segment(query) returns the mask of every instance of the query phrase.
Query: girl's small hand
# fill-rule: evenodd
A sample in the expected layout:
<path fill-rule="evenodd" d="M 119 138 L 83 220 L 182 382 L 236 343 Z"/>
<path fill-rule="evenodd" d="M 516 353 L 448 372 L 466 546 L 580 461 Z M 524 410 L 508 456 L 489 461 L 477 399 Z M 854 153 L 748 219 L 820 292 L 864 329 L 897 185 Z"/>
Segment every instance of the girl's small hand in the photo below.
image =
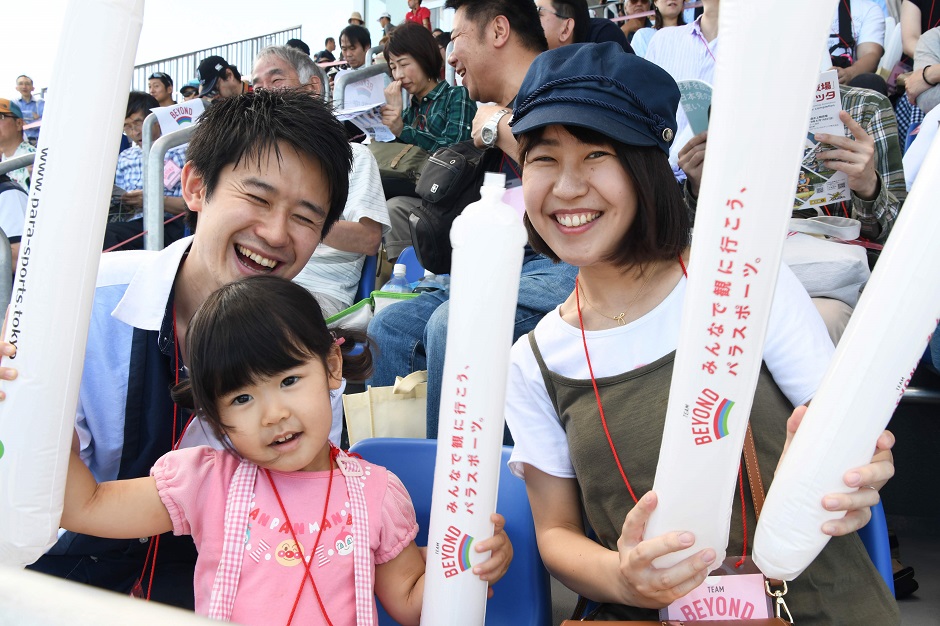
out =
<path fill-rule="evenodd" d="M 8 358 L 13 358 L 16 354 L 16 347 L 12 344 L 4 341 L 0 341 L 0 356 Z M 10 367 L 0 367 L 0 379 L 5 380 L 15 380 L 18 375 L 18 369 Z M 8 306 L 0 334 L 0 336 L 5 336 L 5 332 L 10 310 Z M 0 389 L 0 402 L 6 398 L 6 394 Z"/>
<path fill-rule="evenodd" d="M 482 580 L 488 582 L 491 586 L 504 576 L 508 569 L 513 557 L 513 548 L 508 536 L 504 531 L 505 519 L 502 515 L 495 513 L 489 518 L 494 524 L 494 535 L 490 538 L 476 544 L 474 548 L 477 553 L 491 551 L 491 557 L 482 563 L 473 567 L 472 572 Z M 488 593 L 488 597 L 492 595 L 492 588 Z"/>
<path fill-rule="evenodd" d="M 626 517 L 618 544 L 622 592 L 625 604 L 648 608 L 661 608 L 686 595 L 702 583 L 716 557 L 714 549 L 704 549 L 668 568 L 657 568 L 651 563 L 658 557 L 685 549 L 694 544 L 694 536 L 688 532 L 673 532 L 643 541 L 642 535 L 651 514 L 658 502 L 655 492 L 647 492 Z"/>

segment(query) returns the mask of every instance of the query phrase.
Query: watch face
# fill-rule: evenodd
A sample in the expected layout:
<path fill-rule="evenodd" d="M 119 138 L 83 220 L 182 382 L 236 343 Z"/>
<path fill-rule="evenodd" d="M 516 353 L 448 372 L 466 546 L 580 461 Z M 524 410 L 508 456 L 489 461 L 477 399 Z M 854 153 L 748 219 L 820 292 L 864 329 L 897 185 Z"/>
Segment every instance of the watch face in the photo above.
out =
<path fill-rule="evenodd" d="M 484 144 L 490 146 L 495 142 L 496 134 L 492 128 L 484 127 L 481 132 L 481 138 Z"/>

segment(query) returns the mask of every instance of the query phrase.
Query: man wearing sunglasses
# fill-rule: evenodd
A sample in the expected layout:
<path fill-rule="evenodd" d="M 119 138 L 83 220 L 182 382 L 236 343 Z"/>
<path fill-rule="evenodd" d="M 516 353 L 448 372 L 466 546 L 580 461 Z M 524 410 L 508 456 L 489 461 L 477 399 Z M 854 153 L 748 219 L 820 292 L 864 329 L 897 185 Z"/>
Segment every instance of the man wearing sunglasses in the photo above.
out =
<path fill-rule="evenodd" d="M 35 152 L 35 148 L 24 139 L 23 128 L 24 124 L 23 115 L 17 104 L 7 99 L 0 98 L 0 156 L 0 160 L 5 160 Z M 9 178 L 28 190 L 32 167 L 29 166 L 8 172 Z"/>

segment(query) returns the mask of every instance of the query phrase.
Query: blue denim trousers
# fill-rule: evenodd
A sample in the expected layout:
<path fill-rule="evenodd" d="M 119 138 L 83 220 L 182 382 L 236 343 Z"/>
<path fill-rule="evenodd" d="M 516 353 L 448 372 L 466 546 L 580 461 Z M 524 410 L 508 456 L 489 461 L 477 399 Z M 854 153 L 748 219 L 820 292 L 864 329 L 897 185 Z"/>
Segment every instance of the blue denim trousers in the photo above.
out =
<path fill-rule="evenodd" d="M 416 370 L 428 369 L 427 422 L 427 438 L 436 438 L 438 433 L 439 409 L 446 343 L 449 291 L 445 289 L 424 293 L 417 298 L 395 304 L 380 311 L 369 324 L 368 333 L 377 348 L 373 377 L 369 383 L 376 386 L 389 386 L 394 384 L 396 376 L 404 376 Z M 524 262 L 520 282 L 513 337 L 514 341 L 534 328 L 544 315 L 559 305 L 573 291 L 577 268 L 563 263 L 556 263 L 541 255 L 534 255 Z"/>

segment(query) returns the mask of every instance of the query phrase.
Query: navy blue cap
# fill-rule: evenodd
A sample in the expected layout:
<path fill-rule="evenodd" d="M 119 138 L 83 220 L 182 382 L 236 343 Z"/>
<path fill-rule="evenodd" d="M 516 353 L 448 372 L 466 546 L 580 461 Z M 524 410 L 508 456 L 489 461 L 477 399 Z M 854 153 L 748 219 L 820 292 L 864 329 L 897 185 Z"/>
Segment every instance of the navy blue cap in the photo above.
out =
<path fill-rule="evenodd" d="M 676 83 L 664 69 L 635 55 L 626 53 L 615 42 L 574 44 L 541 53 L 532 63 L 516 97 L 516 104 L 510 124 L 514 135 L 553 124 L 571 125 L 595 130 L 616 141 L 629 145 L 660 147 L 667 155 L 677 127 L 676 118 L 680 95 Z"/>

